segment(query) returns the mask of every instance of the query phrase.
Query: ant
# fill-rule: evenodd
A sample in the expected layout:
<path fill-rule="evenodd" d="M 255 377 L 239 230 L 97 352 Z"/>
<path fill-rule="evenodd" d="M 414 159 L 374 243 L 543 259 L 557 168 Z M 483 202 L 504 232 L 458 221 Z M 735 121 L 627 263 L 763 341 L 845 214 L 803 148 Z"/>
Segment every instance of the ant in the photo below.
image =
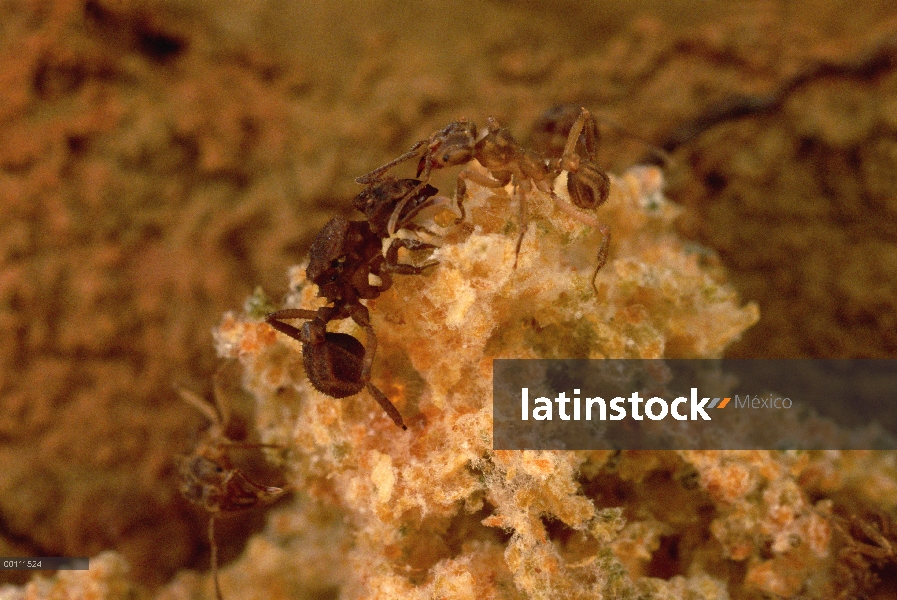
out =
<path fill-rule="evenodd" d="M 608 199 L 610 185 L 609 176 L 595 164 L 599 132 L 595 117 L 586 108 L 581 108 L 577 119 L 570 129 L 562 155 L 556 159 L 548 159 L 538 152 L 526 148 L 517 142 L 508 129 L 501 127 L 493 117 L 487 118 L 487 131 L 481 137 L 475 124 L 463 119 L 451 123 L 428 138 L 415 143 L 408 151 L 394 160 L 355 180 L 361 184 L 374 184 L 393 166 L 418 156 L 417 177 L 426 182 L 432 170 L 465 164 L 474 158 L 488 171 L 488 175 L 466 168 L 458 174 L 456 194 L 460 215 L 456 222 L 462 221 L 466 216 L 463 204 L 468 180 L 492 189 L 513 185 L 512 197 L 518 202 L 520 229 L 515 250 L 515 269 L 523 238 L 528 228 L 525 200 L 534 187 L 552 198 L 559 209 L 583 223 L 597 228 L 603 236 L 597 255 L 597 264 L 592 277 L 593 289 L 597 274 L 607 261 L 610 241 L 610 228 L 592 216 L 578 209 L 598 208 Z M 574 207 L 560 199 L 553 190 L 553 182 L 563 171 L 567 172 L 567 188 Z"/>
<path fill-rule="evenodd" d="M 252 444 L 233 441 L 226 435 L 227 411 L 219 399 L 219 393 L 215 394 L 215 407 L 211 406 L 200 397 L 186 390 L 179 390 L 181 398 L 208 418 L 211 424 L 200 443 L 189 456 L 179 455 L 175 458 L 181 480 L 180 491 L 187 500 L 203 508 L 209 515 L 207 535 L 210 543 L 211 555 L 210 559 L 216 596 L 216 600 L 223 600 L 218 575 L 218 548 L 215 536 L 215 524 L 219 514 L 237 512 L 270 502 L 282 495 L 285 490 L 279 487 L 261 485 L 253 481 L 241 470 L 233 465 L 227 448 L 255 448 L 278 447 L 266 444 Z"/>
<path fill-rule="evenodd" d="M 313 388 L 334 398 L 346 398 L 366 388 L 398 427 L 407 430 L 400 413 L 386 396 L 370 380 L 377 342 L 368 310 L 361 300 L 375 298 L 392 286 L 392 274 L 419 274 L 436 262 L 429 262 L 419 266 L 398 262 L 398 252 L 402 247 L 412 251 L 434 249 L 434 245 L 414 239 L 392 237 L 398 229 L 421 230 L 413 221 L 421 210 L 435 204 L 437 189 L 418 180 L 383 178 L 364 191 L 355 199 L 355 206 L 368 217 L 368 221 L 351 221 L 339 216 L 330 220 L 318 234 L 311 245 L 306 277 L 319 288 L 318 294 L 331 304 L 317 309 L 284 309 L 266 315 L 266 322 L 278 331 L 302 343 L 304 368 Z M 326 331 L 329 322 L 350 318 L 366 331 L 366 346 L 351 335 Z M 299 328 L 283 321 L 303 318 L 306 322 Z M 384 252 L 384 240 L 391 240 Z"/>

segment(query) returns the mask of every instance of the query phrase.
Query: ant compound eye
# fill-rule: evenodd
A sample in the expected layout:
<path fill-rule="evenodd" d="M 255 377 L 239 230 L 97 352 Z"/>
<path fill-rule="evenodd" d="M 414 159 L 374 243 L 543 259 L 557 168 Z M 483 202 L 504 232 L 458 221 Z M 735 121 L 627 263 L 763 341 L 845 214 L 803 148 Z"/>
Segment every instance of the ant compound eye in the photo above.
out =
<path fill-rule="evenodd" d="M 453 150 L 447 151 L 441 156 L 441 161 L 444 166 L 457 165 L 463 164 L 469 161 L 472 156 L 471 152 L 467 149 L 455 149 Z"/>

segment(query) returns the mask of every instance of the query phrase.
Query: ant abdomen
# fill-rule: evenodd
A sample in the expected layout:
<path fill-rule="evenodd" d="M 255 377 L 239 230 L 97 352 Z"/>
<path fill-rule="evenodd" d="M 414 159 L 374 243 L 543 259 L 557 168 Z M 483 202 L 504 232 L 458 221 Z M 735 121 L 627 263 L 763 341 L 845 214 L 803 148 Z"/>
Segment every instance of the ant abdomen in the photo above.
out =
<path fill-rule="evenodd" d="M 345 398 L 359 393 L 365 386 L 362 371 L 366 351 L 363 345 L 354 337 L 348 334 L 327 332 L 324 341 L 311 347 L 303 346 L 303 364 L 309 380 L 315 389 L 333 398 Z"/>
<path fill-rule="evenodd" d="M 610 187 L 610 179 L 605 172 L 583 161 L 577 171 L 567 173 L 567 188 L 571 200 L 577 207 L 585 209 L 595 208 L 605 203 L 609 195 Z"/>

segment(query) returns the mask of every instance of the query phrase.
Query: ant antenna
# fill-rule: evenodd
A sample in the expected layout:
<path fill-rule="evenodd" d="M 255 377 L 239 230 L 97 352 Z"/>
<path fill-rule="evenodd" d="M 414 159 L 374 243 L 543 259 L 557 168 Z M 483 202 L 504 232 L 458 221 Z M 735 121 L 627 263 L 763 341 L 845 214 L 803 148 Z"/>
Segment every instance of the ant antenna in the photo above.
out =
<path fill-rule="evenodd" d="M 218 572 L 218 549 L 215 534 L 215 526 L 216 518 L 214 514 L 211 514 L 208 523 L 208 537 L 210 545 L 210 560 L 213 577 L 216 599 L 217 600 L 223 600 L 223 596 L 220 587 Z"/>
<path fill-rule="evenodd" d="M 662 166 L 667 169 L 671 168 L 675 166 L 675 160 L 672 155 L 663 148 L 658 146 L 642 136 L 633 132 L 620 122 L 613 118 L 599 113 L 595 114 L 595 118 L 619 133 L 642 144 L 648 150 L 649 156 L 652 156 Z M 646 161 L 655 164 L 654 160 Z"/>

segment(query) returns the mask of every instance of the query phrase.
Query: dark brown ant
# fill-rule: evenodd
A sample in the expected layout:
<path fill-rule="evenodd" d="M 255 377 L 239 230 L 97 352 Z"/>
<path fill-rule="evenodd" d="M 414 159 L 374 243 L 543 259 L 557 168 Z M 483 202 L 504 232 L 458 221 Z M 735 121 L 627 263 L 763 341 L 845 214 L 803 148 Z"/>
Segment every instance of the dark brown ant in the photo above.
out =
<path fill-rule="evenodd" d="M 398 180 L 386 178 L 376 182 L 355 199 L 355 206 L 368 217 L 369 221 L 352 221 L 337 216 L 326 224 L 311 245 L 306 277 L 319 288 L 318 294 L 331 304 L 318 309 L 285 309 L 268 314 L 265 320 L 278 331 L 302 343 L 305 371 L 314 389 L 335 398 L 351 397 L 366 388 L 398 427 L 407 429 L 399 412 L 388 398 L 370 380 L 377 342 L 368 310 L 361 300 L 376 298 L 392 285 L 392 274 L 419 274 L 436 262 L 429 262 L 420 266 L 398 262 L 398 254 L 401 247 L 413 251 L 434 249 L 433 245 L 416 239 L 391 237 L 398 229 L 419 229 L 413 221 L 422 209 L 434 204 L 436 189 L 418 180 Z M 366 346 L 349 334 L 326 331 L 329 322 L 350 318 L 366 331 Z M 303 319 L 307 322 L 299 328 L 285 322 L 292 319 Z M 392 238 L 384 252 L 383 240 Z"/>
<path fill-rule="evenodd" d="M 219 514 L 243 511 L 272 501 L 284 493 L 284 488 L 262 485 L 254 482 L 241 470 L 233 465 L 228 449 L 233 448 L 254 448 L 277 447 L 265 444 L 250 444 L 232 441 L 226 434 L 227 411 L 221 404 L 219 394 L 215 394 L 216 404 L 214 408 L 195 394 L 185 390 L 179 390 L 182 399 L 205 415 L 212 422 L 201 441 L 190 456 L 180 455 L 175 458 L 181 480 L 180 491 L 187 500 L 203 508 L 209 515 L 207 532 L 211 551 L 210 561 L 217 600 L 222 600 L 218 574 L 217 542 L 215 536 L 215 524 Z"/>
<path fill-rule="evenodd" d="M 397 164 L 418 156 L 417 177 L 426 182 L 433 170 L 467 163 L 475 158 L 490 174 L 464 168 L 458 175 L 456 193 L 460 215 L 458 222 L 465 218 L 464 201 L 467 180 L 492 189 L 513 185 L 513 196 L 519 207 L 520 231 L 515 250 L 515 267 L 524 235 L 528 227 L 525 201 L 533 187 L 550 196 L 562 211 L 583 223 L 597 228 L 603 236 L 597 255 L 597 263 L 592 279 L 593 288 L 598 272 L 607 261 L 610 239 L 610 228 L 593 217 L 579 210 L 597 208 L 608 199 L 610 184 L 609 176 L 595 164 L 598 139 L 598 128 L 594 116 L 584 107 L 571 128 L 561 158 L 547 159 L 542 155 L 519 144 L 507 129 L 500 126 L 494 118 L 488 117 L 487 134 L 480 136 L 474 123 L 464 120 L 454 122 L 431 135 L 429 139 L 417 142 L 405 153 L 394 160 L 355 180 L 362 184 L 372 184 L 380 180 L 383 174 Z M 567 188 L 574 207 L 560 199 L 553 190 L 553 182 L 563 171 L 567 171 Z"/>

